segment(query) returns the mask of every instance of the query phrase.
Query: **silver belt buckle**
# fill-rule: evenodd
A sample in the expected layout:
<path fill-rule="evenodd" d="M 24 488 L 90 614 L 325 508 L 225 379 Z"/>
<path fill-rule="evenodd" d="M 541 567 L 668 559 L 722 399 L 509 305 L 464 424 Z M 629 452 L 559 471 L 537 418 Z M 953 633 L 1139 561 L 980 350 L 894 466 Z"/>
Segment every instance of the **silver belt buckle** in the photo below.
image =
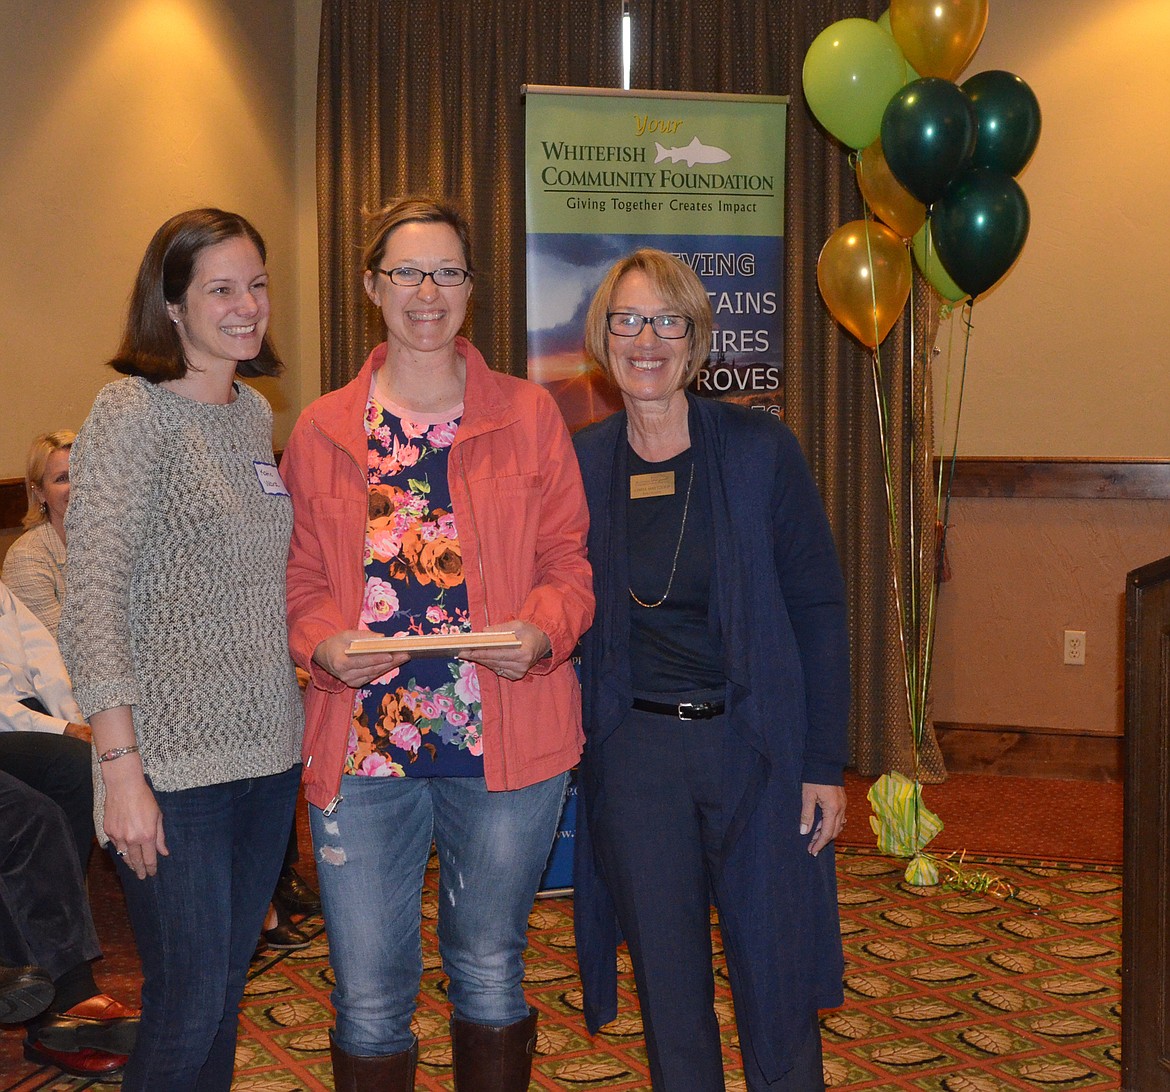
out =
<path fill-rule="evenodd" d="M 709 703 L 679 703 L 677 714 L 679 720 L 686 721 L 698 719 L 703 719 L 706 712 L 709 707 Z"/>

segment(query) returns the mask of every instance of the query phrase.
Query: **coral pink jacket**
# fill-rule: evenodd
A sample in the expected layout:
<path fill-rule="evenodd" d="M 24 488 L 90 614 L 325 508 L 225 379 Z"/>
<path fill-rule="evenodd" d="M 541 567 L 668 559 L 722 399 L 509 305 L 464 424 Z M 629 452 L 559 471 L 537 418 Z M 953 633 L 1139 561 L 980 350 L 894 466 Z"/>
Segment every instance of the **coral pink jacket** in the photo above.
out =
<path fill-rule="evenodd" d="M 585 549 L 588 515 L 577 461 L 561 414 L 547 391 L 531 383 L 490 370 L 479 352 L 462 337 L 455 346 L 467 362 L 464 413 L 450 452 L 448 479 L 460 539 L 472 624 L 477 629 L 516 617 L 531 622 L 550 636 L 552 652 L 519 681 L 507 681 L 480 667 L 485 777 L 490 790 L 518 789 L 561 773 L 577 762 L 583 742 L 578 681 L 569 658 L 593 616 L 592 576 Z M 367 526 L 367 443 L 363 420 L 373 374 L 386 360 L 386 344 L 378 345 L 354 380 L 304 409 L 287 444 L 279 469 L 294 501 L 294 526 L 287 569 L 290 649 L 295 662 L 309 672 L 303 754 L 306 798 L 321 809 L 339 795 L 355 692 L 311 660 L 317 644 L 335 632 L 358 627 L 364 587 L 363 551 Z"/>

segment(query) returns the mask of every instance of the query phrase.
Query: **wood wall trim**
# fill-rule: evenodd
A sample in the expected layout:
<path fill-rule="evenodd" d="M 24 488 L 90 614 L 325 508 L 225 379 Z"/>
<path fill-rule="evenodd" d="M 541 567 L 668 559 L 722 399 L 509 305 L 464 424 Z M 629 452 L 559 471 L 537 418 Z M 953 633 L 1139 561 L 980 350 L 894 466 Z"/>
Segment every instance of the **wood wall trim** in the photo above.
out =
<path fill-rule="evenodd" d="M 1001 734 L 1006 733 L 1059 736 L 1063 739 L 1121 739 L 1125 737 L 1121 729 L 1067 728 L 1043 726 L 1011 725 L 942 721 L 933 721 L 936 732 L 956 732 Z"/>
<path fill-rule="evenodd" d="M 947 770 L 953 773 L 973 773 L 1020 777 L 1105 781 L 1120 781 L 1123 777 L 1125 740 L 1120 733 L 1024 726 L 935 722 L 934 727 Z"/>
<path fill-rule="evenodd" d="M 1170 460 L 1121 461 L 1090 459 L 959 458 L 955 461 L 951 495 L 955 497 L 1061 499 L 1170 500 Z M 950 460 L 936 459 L 936 468 L 949 469 Z"/>
<path fill-rule="evenodd" d="M 987 498 L 1170 500 L 1170 460 L 1125 461 L 1069 459 L 959 458 L 955 462 L 951 496 Z M 0 479 L 0 529 L 18 528 L 26 509 L 23 478 Z M 936 460 L 936 467 L 949 467 L 949 460 Z"/>

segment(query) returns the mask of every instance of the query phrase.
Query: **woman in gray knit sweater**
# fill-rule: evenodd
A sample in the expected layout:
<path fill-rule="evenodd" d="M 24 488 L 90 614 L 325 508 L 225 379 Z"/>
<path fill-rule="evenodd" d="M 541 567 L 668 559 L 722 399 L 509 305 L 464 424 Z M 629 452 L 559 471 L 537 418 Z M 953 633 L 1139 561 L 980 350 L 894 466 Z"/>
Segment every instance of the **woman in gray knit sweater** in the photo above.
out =
<path fill-rule="evenodd" d="M 96 757 L 95 799 L 98 836 L 115 855 L 144 972 L 142 1026 L 123 1078 L 126 1092 L 230 1089 L 238 1016 L 247 969 L 281 865 L 298 788 L 302 717 L 297 684 L 287 649 L 284 572 L 292 520 L 291 503 L 274 464 L 269 404 L 236 377 L 277 373 L 281 367 L 266 337 L 269 309 L 264 243 L 244 218 L 211 208 L 177 214 L 155 233 L 139 270 L 122 345 L 111 366 L 129 376 L 101 390 L 72 451 L 66 598 L 59 638 L 79 703 L 92 725 Z"/>

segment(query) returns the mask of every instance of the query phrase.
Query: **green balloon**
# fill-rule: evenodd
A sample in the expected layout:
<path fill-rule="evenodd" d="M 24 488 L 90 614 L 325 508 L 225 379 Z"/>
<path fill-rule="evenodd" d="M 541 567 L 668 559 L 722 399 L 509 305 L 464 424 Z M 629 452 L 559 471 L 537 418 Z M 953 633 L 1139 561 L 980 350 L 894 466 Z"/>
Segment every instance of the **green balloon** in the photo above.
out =
<path fill-rule="evenodd" d="M 974 112 L 969 99 L 953 82 L 935 77 L 926 77 L 907 84 L 894 94 L 885 110 L 880 130 L 883 150 L 888 166 L 900 184 L 922 203 L 930 207 L 970 159 L 975 144 L 976 130 Z"/>
<path fill-rule="evenodd" d="M 1031 157 L 1039 138 L 1041 126 L 1040 108 L 1034 92 L 1019 76 L 1000 70 L 991 70 L 975 74 L 963 83 L 962 88 L 972 102 L 977 124 L 977 136 L 971 165 L 1002 171 L 1014 176 L 1020 173 Z"/>
<path fill-rule="evenodd" d="M 957 284 L 975 298 L 990 288 L 1009 270 L 1021 251 L 1029 230 L 1030 216 L 1027 201 L 1018 183 L 1008 173 L 982 168 L 969 168 L 953 181 L 932 210 L 931 220 L 934 242 L 948 272 Z"/>
<path fill-rule="evenodd" d="M 956 303 L 968 296 L 952 279 L 937 254 L 928 219 L 912 238 L 912 250 L 917 266 L 928 283 L 949 303 Z"/>
<path fill-rule="evenodd" d="M 852 149 L 864 149 L 878 137 L 886 105 L 906 80 L 906 62 L 891 34 L 869 19 L 851 18 L 833 23 L 818 35 L 807 51 L 803 68 L 802 80 L 806 101 L 817 120 L 835 137 Z"/>

